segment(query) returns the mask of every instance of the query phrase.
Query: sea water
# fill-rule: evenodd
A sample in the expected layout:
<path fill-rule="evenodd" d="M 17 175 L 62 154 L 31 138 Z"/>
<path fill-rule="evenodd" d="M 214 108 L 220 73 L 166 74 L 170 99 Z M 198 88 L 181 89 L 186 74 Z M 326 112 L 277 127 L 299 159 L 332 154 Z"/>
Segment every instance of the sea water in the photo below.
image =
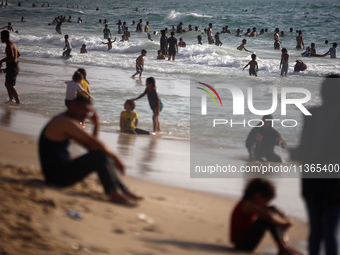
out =
<path fill-rule="evenodd" d="M 17 6 L 17 1 L 8 1 L 8 6 L 0 7 L 0 27 L 5 26 L 9 21 L 18 33 L 11 33 L 11 38 L 17 45 L 21 54 L 20 61 L 21 69 L 16 86 L 23 104 L 18 108 L 47 116 L 52 116 L 64 109 L 65 81 L 70 80 L 74 71 L 81 67 L 87 70 L 91 91 L 95 99 L 94 103 L 100 114 L 102 127 L 106 132 L 115 132 L 119 130 L 119 117 L 125 100 L 136 97 L 145 90 L 145 77 L 154 76 L 159 94 L 164 105 L 160 118 L 162 129 L 160 139 L 165 138 L 191 140 L 191 145 L 200 146 L 214 150 L 236 164 L 243 164 L 248 155 L 243 143 L 251 127 L 221 128 L 211 137 L 210 127 L 193 122 L 190 128 L 190 114 L 199 114 L 201 95 L 196 88 L 202 82 L 213 86 L 221 95 L 225 104 L 231 104 L 232 98 L 224 86 L 229 84 L 239 87 L 245 95 L 249 87 L 253 88 L 254 106 L 259 109 L 268 109 L 272 102 L 273 88 L 294 87 L 304 88 L 311 92 L 311 100 L 304 105 L 308 107 L 321 104 L 319 90 L 325 75 L 339 72 L 340 60 L 327 57 L 304 58 L 300 56 L 303 50 L 296 50 L 296 30 L 302 30 L 305 46 L 315 42 L 318 55 L 327 52 L 334 42 L 340 42 L 340 2 L 330 0 L 300 1 L 244 0 L 237 1 L 225 0 L 202 1 L 192 0 L 160 1 L 156 0 L 134 1 L 112 1 L 106 0 L 95 2 L 87 0 L 79 1 L 28 1 L 21 1 L 22 7 Z M 175 61 L 156 60 L 160 37 L 160 30 L 167 27 L 170 33 L 172 26 L 176 26 L 183 21 L 183 28 L 188 30 L 188 25 L 197 26 L 199 30 L 176 34 L 176 38 L 182 37 L 186 44 L 187 48 L 180 48 Z M 287 116 L 282 117 L 280 106 L 274 113 L 275 118 L 295 119 L 299 124 L 294 128 L 285 128 L 278 126 L 277 129 L 289 146 L 294 147 L 298 144 L 303 121 L 303 113 L 296 107 L 292 106 L 287 109 Z M 281 52 L 273 49 L 273 34 L 276 26 L 286 33 L 280 39 L 290 55 L 288 77 L 280 77 L 280 65 Z M 199 186 L 209 191 L 218 189 L 236 196 L 240 195 L 244 181 L 231 181 L 226 189 L 224 180 L 216 180 L 217 185 L 209 184 Z M 259 69 L 258 77 L 250 77 L 247 70 L 241 70 L 251 59 L 250 53 L 236 50 L 243 38 L 247 39 L 246 49 L 256 52 Z M 139 127 L 152 130 L 151 113 L 147 101 L 142 99 L 137 102 L 136 111 L 139 115 Z M 209 45 L 203 30 L 213 23 L 212 33 L 220 32 L 227 24 L 233 34 L 220 34 L 221 46 Z M 143 48 L 148 51 L 145 61 L 145 69 L 142 80 L 128 78 L 135 72 L 135 61 Z M 117 40 L 109 52 L 103 42 L 107 42 L 103 38 L 104 23 L 99 23 L 99 19 L 107 19 L 113 37 Z M 119 42 L 121 38 L 116 24 L 119 20 L 126 21 L 131 35 L 129 42 Z M 139 19 L 143 19 L 143 26 L 148 20 L 153 41 L 148 40 L 146 32 L 136 33 L 132 21 L 138 23 Z M 51 20 L 60 15 L 68 17 L 72 16 L 73 23 L 64 22 L 61 27 L 62 35 L 57 34 Z M 61 58 L 65 34 L 69 35 L 72 46 L 72 57 L 67 59 Z M 291 199 L 298 195 L 298 180 L 281 181 L 285 191 L 292 190 Z M 243 36 L 246 30 L 255 27 L 259 30 L 268 28 L 268 32 L 253 38 Z M 293 69 L 296 59 L 302 59 L 307 65 L 308 69 L 300 73 L 294 73 Z M 246 109 L 244 119 L 254 119 L 259 118 Z M 87 54 L 79 54 L 82 43 L 86 44 Z M 202 35 L 204 45 L 197 45 L 197 35 Z M 4 57 L 5 44 L 0 44 L 0 57 Z M 208 111 L 218 111 L 209 100 Z M 235 32 L 239 27 L 242 31 L 242 37 L 235 37 Z M 6 101 L 8 95 L 0 94 L 0 102 Z M 196 111 L 191 113 L 190 100 Z M 221 112 L 221 118 L 232 118 Z M 79 16 L 83 22 L 75 23 Z M 292 34 L 288 31 L 291 27 L 295 30 Z M 295 187 L 287 190 L 287 184 Z M 26 22 L 20 21 L 23 16 Z M 330 41 L 327 46 L 325 40 Z"/>

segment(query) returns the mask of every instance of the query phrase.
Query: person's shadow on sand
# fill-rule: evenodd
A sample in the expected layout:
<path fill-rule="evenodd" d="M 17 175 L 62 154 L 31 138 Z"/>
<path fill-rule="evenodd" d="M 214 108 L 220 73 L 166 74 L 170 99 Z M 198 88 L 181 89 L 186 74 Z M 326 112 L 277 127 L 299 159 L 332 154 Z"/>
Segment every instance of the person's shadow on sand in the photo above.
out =
<path fill-rule="evenodd" d="M 204 243 L 186 241 L 170 240 L 159 240 L 144 238 L 140 240 L 147 242 L 159 245 L 163 244 L 164 245 L 170 245 L 177 246 L 184 249 L 190 250 L 194 250 L 194 249 L 202 251 L 207 251 L 219 253 L 227 253 L 225 252 L 236 254 L 246 254 L 243 252 L 235 249 L 231 247 L 220 245 Z"/>

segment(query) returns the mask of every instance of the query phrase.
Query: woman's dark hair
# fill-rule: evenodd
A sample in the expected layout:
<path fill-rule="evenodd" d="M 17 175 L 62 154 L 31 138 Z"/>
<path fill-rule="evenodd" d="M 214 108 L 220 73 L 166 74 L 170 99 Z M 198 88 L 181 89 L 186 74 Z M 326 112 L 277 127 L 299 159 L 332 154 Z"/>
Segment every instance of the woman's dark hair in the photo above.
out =
<path fill-rule="evenodd" d="M 79 68 L 77 71 L 81 73 L 83 75 L 83 79 L 87 81 L 88 82 L 86 78 L 86 70 L 83 68 Z"/>
<path fill-rule="evenodd" d="M 72 79 L 73 81 L 82 80 L 84 79 L 84 77 L 82 73 L 78 71 L 76 71 L 73 76 Z"/>
<path fill-rule="evenodd" d="M 275 190 L 274 186 L 270 181 L 263 179 L 253 179 L 249 181 L 245 189 L 244 193 L 243 200 L 248 199 L 250 199 L 257 193 L 261 194 L 264 198 L 271 199 L 275 197 Z"/>
<path fill-rule="evenodd" d="M 152 84 L 155 89 L 155 79 L 152 77 L 150 77 L 146 79 L 146 82 Z"/>

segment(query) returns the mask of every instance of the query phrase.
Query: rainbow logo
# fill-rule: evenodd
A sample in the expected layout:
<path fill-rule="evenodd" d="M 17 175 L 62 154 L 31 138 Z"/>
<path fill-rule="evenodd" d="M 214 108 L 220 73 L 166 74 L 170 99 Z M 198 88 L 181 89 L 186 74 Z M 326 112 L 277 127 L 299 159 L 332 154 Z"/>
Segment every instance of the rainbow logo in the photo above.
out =
<path fill-rule="evenodd" d="M 222 102 L 220 97 L 216 90 L 211 86 L 207 84 L 200 82 L 196 82 L 207 87 L 214 92 L 214 93 L 218 98 L 220 102 L 220 103 L 222 107 Z M 216 105 L 217 105 L 216 101 L 213 95 L 207 90 L 203 88 L 199 87 L 197 87 L 197 88 L 202 90 L 206 92 L 213 100 L 215 104 Z"/>
<path fill-rule="evenodd" d="M 206 115 L 207 113 L 207 107 L 206 94 L 202 95 L 201 104 L 201 113 L 202 115 Z M 214 92 L 214 93 L 217 97 L 218 98 L 221 105 L 222 107 L 222 102 L 220 97 L 216 90 L 211 86 L 207 84 L 200 82 L 196 82 L 198 83 L 205 86 L 210 89 L 210 90 Z M 213 100 L 215 104 L 216 105 L 217 105 L 216 101 L 212 93 L 206 89 L 204 88 L 198 87 L 196 88 L 205 91 Z"/>

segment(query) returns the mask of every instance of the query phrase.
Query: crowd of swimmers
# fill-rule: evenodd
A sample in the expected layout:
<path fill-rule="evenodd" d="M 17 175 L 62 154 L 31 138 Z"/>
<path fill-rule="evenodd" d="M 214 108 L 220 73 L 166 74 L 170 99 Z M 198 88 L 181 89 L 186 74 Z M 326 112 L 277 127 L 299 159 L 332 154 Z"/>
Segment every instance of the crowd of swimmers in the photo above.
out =
<path fill-rule="evenodd" d="M 130 191 L 122 181 L 117 171 L 123 175 L 125 171 L 124 165 L 118 156 L 106 145 L 98 139 L 99 117 L 91 103 L 92 98 L 85 69 L 78 69 L 74 74 L 71 81 L 66 82 L 65 104 L 68 109 L 51 120 L 42 130 L 39 141 L 39 153 L 43 174 L 47 183 L 62 187 L 69 186 L 84 179 L 90 172 L 96 171 L 106 194 L 112 202 L 129 206 L 134 206 L 144 198 Z M 284 236 L 287 229 L 292 226 L 290 219 L 276 207 L 270 206 L 270 202 L 275 196 L 275 188 L 271 182 L 263 179 L 254 179 L 249 181 L 240 200 L 232 211 L 230 233 L 231 241 L 238 250 L 253 251 L 262 239 L 265 231 L 269 230 L 279 250 L 278 254 L 300 255 L 300 253 L 287 246 Z M 338 164 L 339 142 L 337 132 L 339 125 L 338 115 L 339 105 L 338 94 L 340 93 L 338 83 L 339 75 L 325 81 L 322 86 L 323 105 L 311 109 L 313 114 L 306 117 L 300 146 L 291 153 L 293 159 L 300 160 L 304 165 L 313 163 Z M 325 240 L 326 254 L 338 254 L 336 233 L 338 229 L 340 210 L 340 186 L 339 179 L 303 178 L 303 193 L 309 215 L 311 230 L 308 247 L 310 254 L 319 254 L 321 240 Z M 146 80 L 146 88 L 139 96 L 125 100 L 120 117 L 120 132 L 132 134 L 150 134 L 150 132 L 138 128 L 138 115 L 135 111 L 135 101 L 147 96 L 152 113 L 153 132 L 161 132 L 159 117 L 163 104 L 157 92 L 155 79 L 149 76 Z M 265 115 L 262 120 L 263 125 L 253 128 L 247 137 L 246 144 L 250 160 L 277 162 L 281 162 L 281 158 L 273 152 L 276 145 L 286 148 L 285 143 L 278 132 L 270 126 L 273 116 Z M 10 39 L 8 30 L 12 31 L 10 22 L 1 33 L 1 41 L 6 44 L 6 58 L 0 60 L 0 66 L 6 61 L 7 70 L 5 83 L 10 100 L 15 99 L 18 104 L 20 103 L 15 87 L 16 77 L 19 71 L 18 60 L 20 53 L 16 46 Z M 171 37 L 167 39 L 167 29 L 161 30 L 160 47 L 157 59 L 175 59 L 179 47 L 185 47 L 186 43 L 182 39 L 178 44 L 174 33 L 185 33 L 181 22 L 176 30 L 171 32 Z M 289 58 L 288 50 L 281 47 L 282 42 L 279 37 L 278 27 L 274 34 L 274 49 L 281 49 L 281 75 L 287 75 Z M 90 152 L 75 159 L 71 158 L 68 148 L 71 139 L 76 140 Z M 258 66 L 255 53 L 245 49 L 246 39 L 237 49 L 252 53 L 251 60 L 243 69 L 249 66 L 249 74 L 257 76 Z M 302 32 L 298 31 L 296 49 L 306 49 L 302 56 L 317 56 L 314 44 L 308 50 L 303 41 Z M 133 76 L 142 75 L 147 50 L 143 49 L 136 60 L 136 72 Z M 205 31 L 209 44 L 222 45 L 217 32 L 214 37 L 212 32 L 213 24 L 209 22 L 209 26 Z M 69 37 L 65 35 L 64 55 L 69 57 L 72 48 Z M 141 19 L 136 28 L 136 32 L 149 32 L 149 22 L 143 27 Z M 336 58 L 337 44 L 333 42 L 333 47 L 320 57 L 330 54 L 331 58 Z M 83 129 L 86 118 L 94 124 L 92 134 Z M 125 35 L 126 29 L 124 22 L 118 21 L 118 33 Z M 247 30 L 245 36 L 253 37 L 258 36 L 255 28 Z M 297 70 L 307 69 L 302 61 L 297 61 Z M 104 29 L 104 38 L 111 39 L 111 32 Z M 65 22 L 65 17 L 59 17 L 55 22 Z M 221 33 L 230 33 L 230 29 L 226 26 Z M 82 53 L 87 53 L 86 45 L 82 45 Z M 198 43 L 202 45 L 202 35 L 198 36 Z M 235 36 L 240 36 L 239 28 Z M 193 28 L 189 24 L 189 31 Z"/>
<path fill-rule="evenodd" d="M 186 43 L 182 37 L 177 40 L 176 35 L 191 31 L 200 32 L 197 36 L 197 43 L 201 45 L 205 36 L 209 45 L 213 44 L 217 46 L 222 46 L 223 42 L 219 39 L 221 34 L 229 34 L 238 37 L 255 37 L 270 33 L 267 28 L 261 28 L 259 32 L 256 27 L 248 28 L 244 31 L 239 28 L 232 32 L 227 24 L 220 31 L 213 33 L 213 23 L 209 23 L 207 27 L 202 30 L 197 26 L 189 24 L 186 28 L 182 21 L 176 26 L 172 26 L 171 29 L 165 28 L 160 31 L 161 35 L 160 40 L 160 54 L 158 51 L 157 59 L 162 59 L 175 60 L 179 48 L 186 47 Z M 129 29 L 126 21 L 119 20 L 116 24 L 117 26 L 117 34 L 121 37 L 118 39 L 112 36 L 113 33 L 110 31 L 108 19 L 99 19 L 99 23 L 104 23 L 103 36 L 106 41 L 102 43 L 107 45 L 107 49 L 111 50 L 114 42 L 121 42 L 130 41 L 131 31 L 139 33 L 145 32 L 148 40 L 153 41 L 152 34 L 157 35 L 158 31 L 151 32 L 150 28 L 152 24 L 147 20 L 143 25 L 143 18 L 137 22 L 133 20 L 130 26 L 134 29 Z M 328 51 L 322 54 L 316 54 L 315 43 L 312 42 L 310 46 L 306 46 L 303 38 L 303 34 L 301 30 L 296 30 L 296 50 L 306 50 L 300 55 L 303 57 L 323 57 L 328 55 L 332 58 L 336 58 L 337 43 L 335 41 Z M 282 54 L 280 63 L 281 75 L 287 75 L 289 66 L 289 56 L 287 48 L 281 48 L 282 42 L 279 36 L 283 37 L 287 34 L 276 27 L 273 36 L 274 41 L 273 48 L 276 50 L 281 50 Z M 70 22 L 83 23 L 81 16 L 74 22 L 71 16 L 59 16 L 54 18 L 50 25 L 56 25 L 55 29 L 57 33 L 61 34 L 61 25 L 65 22 Z M 255 53 L 246 49 L 244 45 L 248 42 L 244 38 L 241 45 L 236 48 L 241 51 L 244 50 L 251 53 L 252 60 L 250 64 L 249 75 L 257 76 L 258 70 L 258 64 L 254 62 L 257 57 Z M 298 58 L 294 67 L 294 71 L 299 72 L 307 69 L 307 64 Z M 87 53 L 86 44 L 87 43 L 83 43 L 79 53 Z M 290 34 L 294 33 L 294 29 L 290 27 L 289 32 Z M 79 6 L 74 6 L 71 8 L 79 8 Z M 138 7 L 134 11 L 139 12 Z M 328 45 L 328 39 L 324 42 Z M 256 64 L 256 68 L 254 72 L 254 64 Z M 42 7 L 50 6 L 43 4 Z M 70 45 L 70 41 L 68 38 L 68 45 Z M 70 56 L 64 52 L 63 55 Z M 17 5 L 21 6 L 20 1 Z M 31 6 L 35 7 L 34 2 Z M 100 10 L 97 6 L 96 11 Z M 1 4 L 7 5 L 7 2 Z M 21 18 L 23 22 L 24 17 Z M 170 36 L 168 37 L 169 32 Z"/>
<path fill-rule="evenodd" d="M 161 30 L 160 43 L 160 50 L 157 55 L 156 59 L 162 59 L 175 60 L 179 48 L 183 48 L 187 45 L 181 36 L 177 41 L 176 35 L 191 31 L 198 31 L 197 42 L 199 45 L 203 45 L 203 36 L 207 37 L 207 43 L 222 47 L 223 43 L 220 39 L 220 34 L 229 34 L 238 37 L 256 37 L 268 33 L 268 29 L 262 28 L 258 33 L 256 27 L 248 28 L 242 36 L 242 30 L 238 28 L 235 33 L 231 32 L 228 26 L 224 26 L 220 32 L 213 33 L 213 24 L 209 23 L 207 28 L 200 31 L 198 26 L 193 27 L 190 23 L 186 30 L 182 21 L 177 26 L 173 26 L 171 30 L 167 28 Z M 336 58 L 337 43 L 335 41 L 331 47 L 325 54 L 316 54 L 315 43 L 311 43 L 311 46 L 305 46 L 303 35 L 301 30 L 297 30 L 296 43 L 296 50 L 306 50 L 300 55 L 303 57 L 324 57 L 328 55 L 332 58 Z M 273 35 L 274 43 L 273 48 L 282 52 L 280 64 L 281 75 L 287 75 L 289 66 L 289 56 L 287 48 L 281 48 L 282 42 L 279 35 L 285 36 L 285 33 L 278 28 L 276 28 Z M 241 44 L 236 48 L 241 51 L 244 50 L 251 53 L 252 60 L 250 64 L 249 75 L 257 76 L 258 70 L 258 64 L 254 62 L 257 56 L 256 53 L 246 49 L 247 39 L 243 39 Z M 137 22 L 133 21 L 130 26 L 134 27 L 133 31 L 137 33 L 145 32 L 148 40 L 153 41 L 150 31 L 150 23 L 148 20 L 143 26 L 143 19 L 141 19 Z M 122 22 L 120 19 L 116 24 L 117 26 L 117 34 L 121 36 L 120 42 L 130 41 L 131 33 L 126 21 Z M 103 37 L 108 41 L 102 43 L 108 45 L 108 50 L 112 50 L 112 44 L 117 41 L 116 37 L 112 40 L 113 34 L 109 28 L 109 23 L 107 19 L 100 19 L 99 22 L 104 24 Z M 303 71 L 307 69 L 307 65 L 303 61 L 298 59 L 294 67 L 294 71 L 297 72 Z M 68 19 L 61 17 L 55 18 L 54 23 L 56 23 L 56 31 L 60 33 L 60 27 L 62 22 L 71 22 L 71 15 Z M 87 53 L 86 44 L 83 43 L 81 53 Z M 290 27 L 289 32 L 294 34 L 294 29 Z M 81 18 L 78 18 L 78 23 L 82 22 Z M 154 30 L 153 35 L 159 34 Z M 256 65 L 256 69 L 254 72 L 254 65 Z M 328 44 L 327 39 L 324 43 Z M 168 37 L 168 33 L 170 33 L 170 37 Z"/>

